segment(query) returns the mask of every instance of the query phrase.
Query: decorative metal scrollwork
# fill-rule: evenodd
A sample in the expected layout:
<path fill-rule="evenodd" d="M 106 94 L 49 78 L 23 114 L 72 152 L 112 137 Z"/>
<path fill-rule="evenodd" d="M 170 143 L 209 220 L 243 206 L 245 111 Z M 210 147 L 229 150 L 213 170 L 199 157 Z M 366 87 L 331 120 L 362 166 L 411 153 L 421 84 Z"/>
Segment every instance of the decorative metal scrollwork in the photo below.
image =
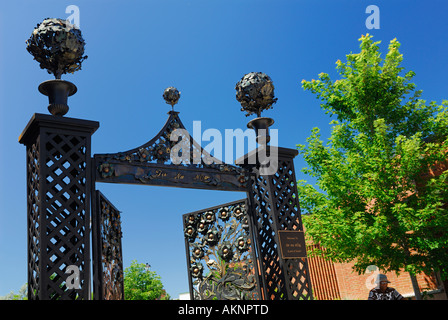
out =
<path fill-rule="evenodd" d="M 180 165 L 190 167 L 215 169 L 221 172 L 236 172 L 240 173 L 242 169 L 235 166 L 226 164 L 208 153 L 197 144 L 187 132 L 178 115 L 179 112 L 173 111 L 169 111 L 170 116 L 162 130 L 150 141 L 139 147 L 125 152 L 121 152 L 113 154 L 99 154 L 95 155 L 99 160 L 101 157 L 102 163 L 98 169 L 103 177 L 107 177 L 112 174 L 113 168 L 109 165 L 109 161 L 113 162 L 118 161 L 126 163 L 145 163 L 162 164 L 167 165 L 172 164 L 171 151 L 175 145 L 179 145 L 179 152 L 178 157 L 184 160 Z M 188 152 L 189 158 L 182 158 L 182 152 Z M 170 137 L 175 130 L 177 135 L 177 140 Z M 181 148 L 182 144 L 190 149 Z"/>
<path fill-rule="evenodd" d="M 95 280 L 101 285 L 97 289 L 97 299 L 114 300 L 124 300 L 123 273 L 123 264 L 121 238 L 122 237 L 120 212 L 104 197 L 101 192 L 96 191 L 96 208 L 99 212 L 96 213 L 99 221 L 94 220 L 94 232 L 99 233 L 99 239 L 94 238 L 94 245 L 99 245 L 99 255 L 95 254 L 97 261 L 94 261 L 94 270 Z"/>
<path fill-rule="evenodd" d="M 225 163 L 206 152 L 191 136 L 186 130 L 176 111 L 170 111 L 168 121 L 156 136 L 145 144 L 128 151 L 111 154 L 96 154 L 94 157 L 97 170 L 95 180 L 101 182 L 165 185 L 177 187 L 194 187 L 198 188 L 239 191 L 245 191 L 247 187 L 249 178 L 247 171 L 240 167 Z"/>
<path fill-rule="evenodd" d="M 187 247 L 187 257 L 190 282 L 190 287 L 193 291 L 193 299 L 198 300 L 256 300 L 260 299 L 258 280 L 258 272 L 256 268 L 255 251 L 252 243 L 248 218 L 246 200 L 229 203 L 223 206 L 211 208 L 200 212 L 183 215 L 184 225 L 184 231 Z"/>

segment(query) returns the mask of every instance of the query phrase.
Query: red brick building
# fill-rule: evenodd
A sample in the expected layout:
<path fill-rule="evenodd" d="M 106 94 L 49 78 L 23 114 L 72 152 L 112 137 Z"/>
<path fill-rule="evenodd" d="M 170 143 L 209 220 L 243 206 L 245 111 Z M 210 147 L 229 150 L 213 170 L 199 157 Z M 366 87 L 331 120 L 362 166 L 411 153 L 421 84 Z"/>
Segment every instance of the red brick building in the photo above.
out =
<path fill-rule="evenodd" d="M 376 274 L 372 271 L 368 271 L 362 275 L 358 275 L 352 268 L 354 263 L 335 263 L 322 257 L 308 257 L 313 296 L 317 300 L 367 300 L 368 295 L 370 290 L 369 286 L 374 280 Z M 437 300 L 448 299 L 442 284 L 434 275 L 429 275 L 419 274 L 417 278 L 421 292 L 426 292 L 432 295 L 427 299 L 439 299 Z M 414 292 L 409 274 L 403 271 L 398 277 L 395 273 L 385 273 L 391 282 L 389 286 L 394 288 L 406 298 L 410 299 L 414 299 Z M 313 250 L 312 246 L 308 246 L 308 251 Z"/>

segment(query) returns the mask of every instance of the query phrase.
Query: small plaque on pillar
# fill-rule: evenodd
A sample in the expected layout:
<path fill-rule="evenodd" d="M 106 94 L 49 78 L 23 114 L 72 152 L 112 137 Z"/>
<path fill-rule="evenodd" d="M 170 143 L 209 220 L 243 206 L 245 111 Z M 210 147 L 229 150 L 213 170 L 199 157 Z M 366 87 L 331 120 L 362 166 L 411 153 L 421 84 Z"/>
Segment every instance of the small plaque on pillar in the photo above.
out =
<path fill-rule="evenodd" d="M 280 230 L 278 233 L 279 239 L 279 243 L 281 254 L 283 259 L 289 259 L 306 258 L 306 248 L 305 239 L 303 231 L 284 230 Z"/>

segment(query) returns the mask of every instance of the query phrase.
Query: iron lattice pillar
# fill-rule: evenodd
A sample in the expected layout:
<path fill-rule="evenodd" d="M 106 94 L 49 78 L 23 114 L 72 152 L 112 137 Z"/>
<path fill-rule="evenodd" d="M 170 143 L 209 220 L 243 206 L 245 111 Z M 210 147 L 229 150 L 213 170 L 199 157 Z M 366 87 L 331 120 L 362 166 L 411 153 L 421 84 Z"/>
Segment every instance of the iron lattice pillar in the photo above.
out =
<path fill-rule="evenodd" d="M 26 145 L 27 186 L 28 266 L 28 300 L 64 300 L 89 299 L 90 265 L 90 225 L 91 159 L 91 136 L 99 126 L 98 122 L 35 113 L 19 138 L 19 143 Z M 70 278 L 77 281 L 67 282 L 68 278 L 78 274 L 79 278 Z M 66 273 L 68 266 L 73 272 Z M 78 287 L 72 286 L 79 283 Z"/>
<path fill-rule="evenodd" d="M 298 154 L 297 150 L 284 148 L 272 147 L 267 146 L 268 150 L 259 148 L 236 161 L 241 165 L 252 168 L 251 184 L 249 188 L 249 197 L 253 222 L 255 229 L 255 237 L 258 237 L 257 244 L 258 255 L 264 280 L 265 299 L 272 300 L 306 300 L 313 299 L 304 236 L 293 161 L 294 157 Z M 260 164 L 260 155 L 266 155 L 270 160 L 266 166 L 273 166 L 275 173 L 263 175 L 263 168 Z"/>

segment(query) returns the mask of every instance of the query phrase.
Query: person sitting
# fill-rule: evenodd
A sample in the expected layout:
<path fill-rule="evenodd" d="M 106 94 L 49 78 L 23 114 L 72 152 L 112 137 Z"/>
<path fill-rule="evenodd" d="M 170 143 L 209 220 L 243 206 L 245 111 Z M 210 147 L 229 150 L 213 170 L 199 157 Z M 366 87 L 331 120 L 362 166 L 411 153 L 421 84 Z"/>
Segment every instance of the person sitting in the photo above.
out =
<path fill-rule="evenodd" d="M 377 281 L 376 279 L 377 287 L 372 289 L 369 293 L 368 300 L 400 300 L 404 299 L 403 297 L 396 289 L 388 287 L 388 285 L 390 282 L 387 278 L 387 276 L 383 274 L 378 274 Z"/>

